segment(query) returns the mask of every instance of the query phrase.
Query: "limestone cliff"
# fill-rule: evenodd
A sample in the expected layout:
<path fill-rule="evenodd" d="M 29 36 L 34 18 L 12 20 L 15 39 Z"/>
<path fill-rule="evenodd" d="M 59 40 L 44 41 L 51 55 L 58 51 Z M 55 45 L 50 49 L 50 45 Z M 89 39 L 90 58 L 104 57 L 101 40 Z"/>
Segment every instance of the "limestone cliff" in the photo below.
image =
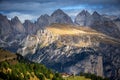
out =
<path fill-rule="evenodd" d="M 49 26 L 42 30 L 39 30 L 36 35 L 30 35 L 22 41 L 21 46 L 22 44 L 22 48 L 19 49 L 18 52 L 19 53 L 28 59 L 34 62 L 42 63 L 49 67 L 61 72 L 65 72 L 75 74 L 79 74 L 80 72 L 84 72 L 96 74 L 99 76 L 112 77 L 114 78 L 119 76 L 119 73 L 115 71 L 120 68 L 119 67 L 119 60 L 118 58 L 114 58 L 112 55 L 117 55 L 119 58 L 120 47 L 119 49 L 120 43 L 120 41 L 117 39 L 113 38 L 101 33 L 87 27 L 80 27 L 71 25 L 63 24 L 53 24 Z M 113 60 L 113 63 L 111 63 L 111 60 Z M 110 55 L 111 53 L 111 56 L 108 55 Z"/>

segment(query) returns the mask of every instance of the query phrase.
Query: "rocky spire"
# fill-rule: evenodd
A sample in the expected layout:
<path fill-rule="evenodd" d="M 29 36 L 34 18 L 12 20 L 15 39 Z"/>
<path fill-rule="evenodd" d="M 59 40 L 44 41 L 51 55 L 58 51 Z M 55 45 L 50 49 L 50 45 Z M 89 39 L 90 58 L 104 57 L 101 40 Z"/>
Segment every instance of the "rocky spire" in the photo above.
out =
<path fill-rule="evenodd" d="M 0 36 L 10 35 L 9 34 L 11 33 L 12 29 L 10 23 L 10 22 L 7 18 L 7 17 L 1 14 L 0 15 Z"/>
<path fill-rule="evenodd" d="M 94 17 L 101 17 L 101 15 L 96 11 L 94 11 L 92 15 Z"/>
<path fill-rule="evenodd" d="M 71 18 L 65 13 L 60 9 L 58 9 L 54 11 L 51 15 L 52 19 L 51 18 L 51 23 L 62 23 L 73 24 L 73 22 Z"/>
<path fill-rule="evenodd" d="M 87 10 L 83 10 L 77 15 L 82 15 L 89 16 L 90 14 Z"/>
<path fill-rule="evenodd" d="M 41 15 L 37 20 L 37 25 L 40 27 L 44 27 L 50 24 L 50 16 L 47 14 L 43 15 Z"/>
<path fill-rule="evenodd" d="M 21 22 L 17 16 L 15 16 L 15 17 L 11 19 L 11 24 L 13 28 L 16 33 L 24 33 L 25 31 L 24 27 Z"/>
<path fill-rule="evenodd" d="M 89 19 L 90 15 L 90 13 L 86 10 L 82 10 L 75 18 L 75 24 L 82 26 L 86 26 L 87 24 L 87 20 Z"/>
<path fill-rule="evenodd" d="M 35 33 L 37 29 L 34 23 L 33 23 L 29 20 L 25 20 L 25 22 L 23 24 L 25 28 L 27 34 L 34 34 Z"/>
<path fill-rule="evenodd" d="M 60 9 L 58 9 L 54 11 L 51 15 L 51 16 L 55 16 L 59 14 L 66 14 Z"/>

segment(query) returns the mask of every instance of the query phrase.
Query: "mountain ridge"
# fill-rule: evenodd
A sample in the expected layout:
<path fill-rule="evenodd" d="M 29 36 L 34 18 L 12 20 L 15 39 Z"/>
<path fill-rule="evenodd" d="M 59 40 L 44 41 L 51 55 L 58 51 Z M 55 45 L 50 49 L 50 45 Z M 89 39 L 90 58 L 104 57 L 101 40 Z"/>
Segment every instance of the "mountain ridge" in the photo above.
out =
<path fill-rule="evenodd" d="M 120 43 L 119 38 L 120 40 L 119 29 L 119 21 L 109 19 L 96 12 L 93 13 L 93 15 L 84 10 L 84 11 L 81 12 L 81 15 L 78 14 L 75 19 L 76 19 L 77 25 L 76 23 L 71 21 L 71 19 L 67 14 L 60 10 L 53 12 L 55 14 L 48 16 L 50 15 L 44 14 L 46 15 L 41 15 L 35 23 L 31 23 L 28 19 L 22 24 L 19 20 L 18 18 L 13 19 L 16 21 L 11 22 L 11 20 L 8 20 L 6 16 L 0 15 L 0 32 L 1 30 L 0 39 L 0 47 L 4 47 L 3 48 L 14 52 L 18 52 L 19 54 L 23 56 L 27 59 L 34 62 L 41 63 L 45 64 L 48 67 L 56 70 L 56 71 L 69 73 L 71 74 L 76 73 L 74 74 L 79 74 L 80 72 L 96 74 L 99 76 L 103 76 L 108 77 L 112 79 L 116 79 L 116 80 L 120 77 L 119 75 L 120 53 L 119 55 L 120 49 Z M 35 30 L 30 30 L 33 29 Z"/>
<path fill-rule="evenodd" d="M 19 48 L 18 53 L 19 53 L 28 59 L 32 61 L 45 64 L 48 67 L 53 68 L 61 72 L 73 73 L 73 71 L 75 71 L 76 74 L 78 74 L 82 71 L 83 72 L 89 72 L 94 74 L 94 71 L 97 75 L 102 76 L 104 76 L 109 77 L 107 76 L 106 75 L 108 74 L 106 66 L 107 67 L 111 67 L 111 65 L 104 65 L 107 64 L 107 60 L 110 63 L 108 58 L 112 57 L 113 53 L 118 56 L 120 55 L 118 54 L 120 50 L 119 48 L 120 44 L 120 41 L 116 39 L 110 37 L 102 33 L 96 31 L 92 29 L 85 27 L 80 27 L 72 25 L 64 24 L 53 24 L 49 26 L 48 26 L 43 30 L 39 30 L 36 35 L 28 36 L 23 42 L 23 47 L 21 48 Z M 94 62 L 95 64 L 93 65 L 100 66 L 99 69 L 99 71 L 96 66 L 92 67 Z M 119 62 L 115 63 L 117 64 L 111 64 L 114 65 L 118 65 Z M 112 54 L 111 56 L 107 56 L 110 54 Z M 109 72 L 109 75 L 113 75 L 114 74 L 110 74 Z M 72 66 L 74 70 L 72 70 Z M 75 31 L 73 30 L 74 28 L 75 30 Z M 94 60 L 93 61 L 93 62 L 90 61 Z M 115 67 L 118 68 L 118 66 Z M 33 44 L 28 44 L 31 43 Z M 117 60 L 116 58 L 115 61 Z M 114 71 L 113 68 L 112 70 Z M 89 63 L 89 67 L 88 65 Z M 59 68 L 58 66 L 59 64 Z M 103 70 L 104 68 L 104 72 Z M 61 33 L 62 32 L 64 33 Z M 109 49 L 110 48 L 112 49 Z M 116 51 L 113 51 L 114 50 Z M 107 53 L 109 54 L 106 54 Z M 78 56 L 80 57 L 77 57 Z M 81 65 L 82 64 L 84 65 Z M 85 68 L 82 68 L 83 67 Z"/>
<path fill-rule="evenodd" d="M 81 11 L 81 12 L 76 15 L 74 23 L 72 20 L 65 12 L 60 9 L 58 9 L 54 11 L 50 16 L 46 14 L 45 15 L 41 15 L 37 20 L 37 21 L 33 23 L 31 22 L 29 22 L 29 27 L 30 25 L 33 30 L 32 31 L 28 30 L 27 25 L 27 23 L 25 26 L 25 21 L 22 25 L 21 23 L 18 18 L 19 17 L 14 18 L 14 22 L 12 18 L 11 21 L 8 20 L 7 26 L 10 26 L 10 28 L 8 28 L 9 32 L 12 32 L 9 34 L 13 34 L 11 35 L 18 33 L 23 34 L 27 33 L 31 34 L 35 34 L 36 31 L 40 29 L 42 29 L 49 25 L 53 23 L 70 24 L 89 27 L 96 30 L 101 32 L 105 34 L 116 38 L 120 38 L 119 34 L 118 33 L 120 32 L 119 21 L 112 20 L 102 15 L 101 15 L 97 12 L 96 11 L 91 14 L 86 10 Z M 6 24 L 2 25 L 5 26 L 5 25 Z M 14 29 L 14 34 L 13 32 Z M 1 15 L 2 17 L 2 14 Z M 7 20 L 7 17 L 6 18 Z M 35 28 L 32 28 L 33 27 Z"/>

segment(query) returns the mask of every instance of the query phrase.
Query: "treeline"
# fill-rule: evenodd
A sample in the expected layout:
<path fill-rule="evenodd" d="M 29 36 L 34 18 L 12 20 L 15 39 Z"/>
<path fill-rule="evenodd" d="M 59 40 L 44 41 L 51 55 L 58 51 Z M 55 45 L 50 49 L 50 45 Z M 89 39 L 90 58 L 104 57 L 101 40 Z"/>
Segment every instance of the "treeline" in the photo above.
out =
<path fill-rule="evenodd" d="M 92 80 L 109 80 L 109 78 L 105 78 L 98 76 L 94 75 L 96 74 L 84 73 L 80 73 L 80 76 L 85 76 L 86 78 L 90 78 Z"/>
<path fill-rule="evenodd" d="M 5 80 L 64 80 L 59 73 L 57 73 L 51 72 L 53 71 L 49 69 L 44 66 L 44 65 L 36 63 L 32 63 L 18 62 L 18 63 L 13 65 L 9 63 L 6 61 L 2 62 L 0 64 L 0 80 L 2 79 Z"/>

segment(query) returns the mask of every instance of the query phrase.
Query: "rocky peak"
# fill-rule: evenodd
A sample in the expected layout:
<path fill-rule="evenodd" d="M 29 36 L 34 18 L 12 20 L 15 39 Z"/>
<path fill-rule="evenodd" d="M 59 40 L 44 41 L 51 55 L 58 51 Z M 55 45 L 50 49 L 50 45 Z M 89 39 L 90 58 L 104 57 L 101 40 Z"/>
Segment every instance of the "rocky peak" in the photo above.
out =
<path fill-rule="evenodd" d="M 87 10 L 83 10 L 77 15 L 82 15 L 89 16 L 90 14 Z"/>
<path fill-rule="evenodd" d="M 60 9 L 58 9 L 54 11 L 51 16 L 59 15 L 62 14 L 66 14 Z"/>
<path fill-rule="evenodd" d="M 10 22 L 7 17 L 7 16 L 4 15 L 0 13 L 0 22 L 5 22 L 10 23 Z"/>
<path fill-rule="evenodd" d="M 11 23 L 13 24 L 17 23 L 21 23 L 18 17 L 16 15 L 15 17 L 11 19 Z"/>
<path fill-rule="evenodd" d="M 108 20 L 102 16 L 96 11 L 94 11 L 91 16 L 90 21 L 91 21 L 91 25 L 95 25 L 94 24 L 96 25 L 97 23 L 100 24 L 104 24 L 102 23 L 106 20 Z"/>
<path fill-rule="evenodd" d="M 42 15 L 37 19 L 38 21 L 45 18 L 49 18 L 50 16 L 47 14 L 43 14 L 45 15 Z"/>
<path fill-rule="evenodd" d="M 47 26 L 53 23 L 62 23 L 73 24 L 73 22 L 71 18 L 65 13 L 60 9 L 58 9 L 54 11 L 51 15 L 50 17 L 48 14 L 42 15 L 38 18 L 36 24 L 39 26 L 37 27 L 44 28 L 46 26 Z"/>
<path fill-rule="evenodd" d="M 83 10 L 79 13 L 81 13 L 85 14 L 86 12 L 87 11 Z"/>
<path fill-rule="evenodd" d="M 87 26 L 88 22 L 89 19 L 91 14 L 86 10 L 87 11 L 83 10 L 76 16 L 75 20 L 75 24 L 82 26 Z"/>
<path fill-rule="evenodd" d="M 92 15 L 94 17 L 100 17 L 101 15 L 96 11 L 94 11 Z"/>
<path fill-rule="evenodd" d="M 43 15 L 41 15 L 37 20 L 37 25 L 40 27 L 44 27 L 50 24 L 50 16 L 47 14 Z"/>
<path fill-rule="evenodd" d="M 33 24 L 30 20 L 25 20 L 25 22 L 23 24 L 25 28 L 27 28 Z"/>
<path fill-rule="evenodd" d="M 0 15 L 0 36 L 6 37 L 5 36 L 5 35 L 9 35 L 10 34 L 12 30 L 10 24 L 10 22 L 7 18 L 7 17 L 1 14 Z"/>
<path fill-rule="evenodd" d="M 15 17 L 11 19 L 11 25 L 13 28 L 16 34 L 17 32 L 20 33 L 24 33 L 25 31 L 24 27 L 21 22 L 17 16 L 15 16 Z"/>
<path fill-rule="evenodd" d="M 34 34 L 35 33 L 37 29 L 34 23 L 33 23 L 29 20 L 25 20 L 25 22 L 23 24 L 25 28 L 27 34 Z"/>
<path fill-rule="evenodd" d="M 12 23 L 19 22 L 21 21 L 19 19 L 16 15 L 15 17 L 11 19 L 11 21 Z"/>
<path fill-rule="evenodd" d="M 58 9 L 52 13 L 51 18 L 52 16 L 51 23 L 62 23 L 73 24 L 73 22 L 71 18 L 65 13 L 60 9 Z"/>

